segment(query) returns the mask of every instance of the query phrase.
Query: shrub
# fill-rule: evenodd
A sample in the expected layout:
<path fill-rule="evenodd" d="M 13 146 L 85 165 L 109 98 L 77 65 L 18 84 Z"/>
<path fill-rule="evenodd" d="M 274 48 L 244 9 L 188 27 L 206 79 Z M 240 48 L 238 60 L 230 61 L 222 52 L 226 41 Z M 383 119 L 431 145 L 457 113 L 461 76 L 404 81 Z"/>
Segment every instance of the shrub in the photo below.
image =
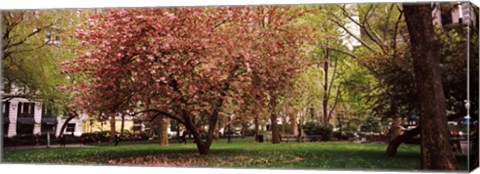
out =
<path fill-rule="evenodd" d="M 255 134 L 255 130 L 253 129 L 248 129 L 244 132 L 244 136 L 254 136 Z"/>
<path fill-rule="evenodd" d="M 333 127 L 329 124 L 325 124 L 316 122 L 307 122 L 307 123 L 302 126 L 304 127 L 302 127 L 306 135 L 317 135 L 321 136 L 321 140 L 326 141 L 331 139 Z"/>
<path fill-rule="evenodd" d="M 361 127 L 361 131 L 364 132 L 379 132 L 380 130 L 379 122 L 374 118 L 370 116 L 371 117 L 368 117 L 365 121 L 365 122 Z"/>
<path fill-rule="evenodd" d="M 332 135 L 333 138 L 337 140 L 348 140 L 353 137 L 354 137 L 354 134 L 350 132 L 333 132 Z"/>

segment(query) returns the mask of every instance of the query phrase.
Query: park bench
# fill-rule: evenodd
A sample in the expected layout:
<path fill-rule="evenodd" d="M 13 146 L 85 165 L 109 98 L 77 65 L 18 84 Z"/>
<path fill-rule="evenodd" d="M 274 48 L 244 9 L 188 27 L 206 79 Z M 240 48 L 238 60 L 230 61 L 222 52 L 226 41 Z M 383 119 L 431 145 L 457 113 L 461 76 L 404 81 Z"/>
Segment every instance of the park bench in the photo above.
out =
<path fill-rule="evenodd" d="M 281 138 L 282 141 L 286 142 L 293 141 L 291 142 L 299 141 L 299 137 L 296 135 L 290 134 L 286 134 L 288 135 L 282 135 Z"/>

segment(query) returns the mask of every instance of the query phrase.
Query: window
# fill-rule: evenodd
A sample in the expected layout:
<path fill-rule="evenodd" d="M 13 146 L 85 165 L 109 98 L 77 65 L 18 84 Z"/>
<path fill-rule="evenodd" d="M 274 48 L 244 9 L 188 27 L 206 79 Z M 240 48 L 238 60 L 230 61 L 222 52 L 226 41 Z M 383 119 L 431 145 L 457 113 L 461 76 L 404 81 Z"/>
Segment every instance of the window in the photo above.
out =
<path fill-rule="evenodd" d="M 42 108 L 42 118 L 51 118 L 53 117 L 53 113 L 52 109 L 49 108 L 45 105 L 43 105 Z"/>
<path fill-rule="evenodd" d="M 452 24 L 452 6 L 451 8 L 450 4 L 441 4 L 440 7 L 441 9 L 440 14 L 441 12 L 441 17 L 442 25 L 444 26 L 450 24 Z"/>
<path fill-rule="evenodd" d="M 2 112 L 3 117 L 7 117 L 7 118 L 9 117 L 10 103 L 11 102 L 1 102 L 3 103 Z"/>
<path fill-rule="evenodd" d="M 19 102 L 18 105 L 18 117 L 32 117 L 32 119 L 34 115 L 34 111 L 35 103 L 27 103 Z"/>
<path fill-rule="evenodd" d="M 66 132 L 71 133 L 73 133 L 75 130 L 75 124 L 73 123 L 69 124 L 68 124 L 66 128 Z"/>

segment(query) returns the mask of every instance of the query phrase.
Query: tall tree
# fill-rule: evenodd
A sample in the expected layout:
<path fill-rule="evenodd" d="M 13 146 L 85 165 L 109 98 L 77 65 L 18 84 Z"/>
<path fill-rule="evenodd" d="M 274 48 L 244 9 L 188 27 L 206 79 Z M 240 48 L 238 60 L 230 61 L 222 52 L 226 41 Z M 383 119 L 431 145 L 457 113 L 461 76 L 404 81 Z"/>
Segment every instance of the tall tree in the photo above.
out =
<path fill-rule="evenodd" d="M 405 13 L 405 18 L 410 36 L 411 50 L 413 61 L 415 75 L 417 94 L 419 102 L 421 138 L 421 147 L 422 161 L 421 165 L 423 169 L 441 169 L 454 170 L 458 169 L 455 157 L 452 152 L 448 137 L 449 137 L 448 130 L 446 113 L 445 98 L 443 89 L 440 65 L 439 39 L 434 30 L 433 21 L 431 13 L 432 9 L 429 4 L 403 4 L 403 8 Z"/>

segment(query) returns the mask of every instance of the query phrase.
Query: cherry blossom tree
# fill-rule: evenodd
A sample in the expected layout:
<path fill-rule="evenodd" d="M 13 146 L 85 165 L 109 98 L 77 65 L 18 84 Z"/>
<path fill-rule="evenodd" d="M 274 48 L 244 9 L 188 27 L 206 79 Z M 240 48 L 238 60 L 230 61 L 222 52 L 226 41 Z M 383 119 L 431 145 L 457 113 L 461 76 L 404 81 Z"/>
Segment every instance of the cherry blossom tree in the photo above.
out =
<path fill-rule="evenodd" d="M 244 90 L 240 84 L 251 83 L 253 79 L 260 80 L 258 88 L 265 88 L 273 104 L 280 87 L 294 71 L 295 62 L 298 58 L 299 36 L 295 35 L 296 28 L 287 26 L 287 8 L 281 7 L 224 7 L 220 8 L 178 8 L 109 10 L 91 17 L 84 26 L 76 31 L 76 37 L 82 41 L 77 51 L 84 53 L 64 65 L 66 74 L 82 74 L 86 77 L 76 86 L 70 89 L 77 95 L 74 105 L 82 108 L 91 114 L 103 113 L 113 120 L 116 114 L 123 113 L 135 114 L 148 113 L 173 119 L 182 124 L 192 133 L 200 154 L 208 154 L 219 117 L 223 114 L 226 97 L 238 98 L 237 91 Z M 196 126 L 199 120 L 208 120 L 206 129 Z"/>

